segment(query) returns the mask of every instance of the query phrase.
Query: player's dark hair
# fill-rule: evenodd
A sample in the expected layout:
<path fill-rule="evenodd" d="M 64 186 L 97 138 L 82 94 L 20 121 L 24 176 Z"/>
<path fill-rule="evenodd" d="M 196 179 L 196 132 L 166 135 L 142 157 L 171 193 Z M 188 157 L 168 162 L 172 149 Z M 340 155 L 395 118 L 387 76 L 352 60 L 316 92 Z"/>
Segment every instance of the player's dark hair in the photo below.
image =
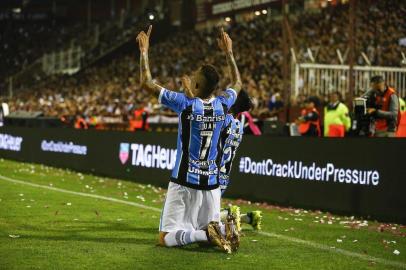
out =
<path fill-rule="evenodd" d="M 252 109 L 253 105 L 252 101 L 247 92 L 243 90 L 241 90 L 238 95 L 235 103 L 230 109 L 230 111 L 234 114 L 238 114 L 245 111 L 248 111 Z"/>
<path fill-rule="evenodd" d="M 370 79 L 370 83 L 381 83 L 385 81 L 383 76 L 377 75 L 375 76 L 374 76 Z"/>
<path fill-rule="evenodd" d="M 315 96 L 311 96 L 307 98 L 306 98 L 304 102 L 305 103 L 313 103 L 315 107 L 319 107 L 320 106 L 320 102 L 318 98 Z"/>
<path fill-rule="evenodd" d="M 206 98 L 210 96 L 216 89 L 219 81 L 219 74 L 214 66 L 209 64 L 205 64 L 200 67 L 202 75 L 205 77 L 205 86 L 202 90 L 201 94 L 204 95 L 200 98 Z"/>

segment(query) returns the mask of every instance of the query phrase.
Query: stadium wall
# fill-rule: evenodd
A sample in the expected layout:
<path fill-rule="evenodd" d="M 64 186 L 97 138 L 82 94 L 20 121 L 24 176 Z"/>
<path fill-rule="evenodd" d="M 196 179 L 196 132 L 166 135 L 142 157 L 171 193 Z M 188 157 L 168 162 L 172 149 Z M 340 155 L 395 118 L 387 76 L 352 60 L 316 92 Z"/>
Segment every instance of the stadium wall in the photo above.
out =
<path fill-rule="evenodd" d="M 402 152 L 406 147 L 406 139 L 369 138 L 350 138 L 346 139 L 310 138 L 259 137 L 245 136 L 233 165 L 230 187 L 224 196 L 262 202 L 276 203 L 280 205 L 325 210 L 337 213 L 367 217 L 387 221 L 406 223 L 406 167 L 402 158 Z M 122 132 L 89 130 L 85 131 L 59 128 L 20 128 L 2 127 L 0 131 L 0 157 L 13 160 L 38 163 L 101 175 L 126 179 L 166 187 L 175 161 L 176 133 L 142 132 Z"/>

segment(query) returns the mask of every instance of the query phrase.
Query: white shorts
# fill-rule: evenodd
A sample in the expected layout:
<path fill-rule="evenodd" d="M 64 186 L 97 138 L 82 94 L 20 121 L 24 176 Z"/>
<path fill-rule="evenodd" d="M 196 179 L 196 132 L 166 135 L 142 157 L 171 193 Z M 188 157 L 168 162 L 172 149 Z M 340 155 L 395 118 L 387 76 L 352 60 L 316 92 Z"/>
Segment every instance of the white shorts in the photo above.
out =
<path fill-rule="evenodd" d="M 205 229 L 210 221 L 220 221 L 220 206 L 221 192 L 219 187 L 213 190 L 198 190 L 187 187 L 171 182 L 170 181 L 164 205 L 161 215 L 159 231 L 164 232 L 171 232 L 181 230 L 194 230 Z"/>

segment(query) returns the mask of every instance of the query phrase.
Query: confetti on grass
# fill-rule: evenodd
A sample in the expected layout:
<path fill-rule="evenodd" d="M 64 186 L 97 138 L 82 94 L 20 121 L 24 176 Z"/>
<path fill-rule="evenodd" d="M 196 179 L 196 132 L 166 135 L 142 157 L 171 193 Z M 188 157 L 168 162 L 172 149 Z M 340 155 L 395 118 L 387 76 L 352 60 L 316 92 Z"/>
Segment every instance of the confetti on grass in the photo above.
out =
<path fill-rule="evenodd" d="M 141 200 L 141 201 L 145 202 L 145 198 L 141 195 L 137 195 L 136 198 Z"/>

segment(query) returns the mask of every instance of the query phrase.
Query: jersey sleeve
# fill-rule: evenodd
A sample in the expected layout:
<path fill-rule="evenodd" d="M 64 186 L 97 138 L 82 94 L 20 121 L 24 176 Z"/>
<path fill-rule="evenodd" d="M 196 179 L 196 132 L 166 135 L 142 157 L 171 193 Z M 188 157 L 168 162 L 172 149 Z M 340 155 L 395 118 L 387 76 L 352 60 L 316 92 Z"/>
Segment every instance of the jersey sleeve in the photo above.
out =
<path fill-rule="evenodd" d="M 230 109 L 231 107 L 235 102 L 237 98 L 237 94 L 235 90 L 231 88 L 229 88 L 225 90 L 223 94 L 218 97 L 220 99 L 221 103 L 225 104 L 227 107 L 227 109 Z"/>
<path fill-rule="evenodd" d="M 185 95 L 185 94 L 172 91 L 162 88 L 158 100 L 160 104 L 164 105 L 177 113 L 179 113 L 187 107 L 188 98 Z"/>
<path fill-rule="evenodd" d="M 233 120 L 233 116 L 229 114 L 227 114 L 224 122 L 224 128 L 228 127 Z"/>

